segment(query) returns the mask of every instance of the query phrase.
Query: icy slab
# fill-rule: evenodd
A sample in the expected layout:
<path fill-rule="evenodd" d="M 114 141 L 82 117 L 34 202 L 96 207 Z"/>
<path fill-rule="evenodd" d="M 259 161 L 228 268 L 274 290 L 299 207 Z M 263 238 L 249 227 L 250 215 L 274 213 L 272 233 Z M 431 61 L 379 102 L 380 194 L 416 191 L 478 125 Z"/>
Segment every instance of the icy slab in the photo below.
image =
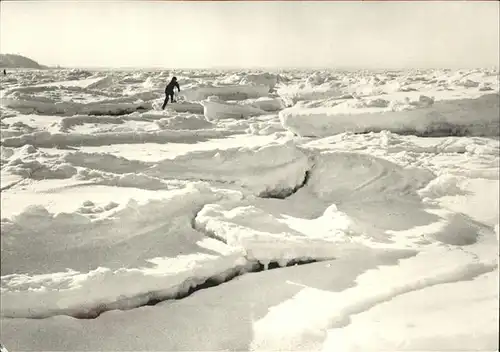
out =
<path fill-rule="evenodd" d="M 3 293 L 2 312 L 3 317 L 44 317 L 62 314 L 77 316 L 93 316 L 105 310 L 116 309 L 128 309 L 143 305 L 153 299 L 163 299 L 172 298 L 187 291 L 191 287 L 202 283 L 209 278 L 217 277 L 222 281 L 231 273 L 252 270 L 256 262 L 263 264 L 265 269 L 271 261 L 283 266 L 298 260 L 323 260 L 334 257 L 347 257 L 355 252 L 367 256 L 367 246 L 352 243 L 344 238 L 339 240 L 336 235 L 329 239 L 323 238 L 316 238 L 280 231 L 280 223 L 261 211 L 247 207 L 233 208 L 234 200 L 226 199 L 230 202 L 223 207 L 212 204 L 208 205 L 196 217 L 196 228 L 202 229 L 202 233 L 212 233 L 219 238 L 225 237 L 222 244 L 220 240 L 206 239 L 196 242 L 197 245 L 211 250 L 220 251 L 220 255 L 200 254 L 181 255 L 165 258 L 154 258 L 147 260 L 153 267 L 125 268 L 114 270 L 101 267 L 84 274 L 73 270 L 45 275 L 33 275 L 17 274 L 2 276 Z M 180 246 L 186 251 L 185 239 L 177 236 L 170 243 L 169 251 L 175 251 Z M 214 226 L 220 229 L 226 228 L 233 233 L 214 231 Z M 265 230 L 249 229 L 249 224 L 260 227 Z M 177 213 L 169 214 L 169 221 Z M 154 221 L 156 217 L 150 217 L 149 221 Z M 175 240 L 184 242 L 176 245 Z M 25 221 L 30 218 L 23 214 Z M 190 203 L 189 199 L 182 202 Z"/>
<path fill-rule="evenodd" d="M 107 76 L 97 77 L 94 82 L 91 83 L 83 88 L 96 90 L 100 89 L 104 89 L 109 87 L 113 84 L 114 80 L 113 76 L 111 75 L 105 75 Z"/>
<path fill-rule="evenodd" d="M 432 171 L 437 175 L 449 174 L 462 178 L 471 178 L 495 180 L 499 180 L 498 158 L 500 147 L 500 142 L 497 138 L 479 137 L 458 137 L 454 136 L 442 137 L 428 137 L 424 138 L 408 135 L 401 135 L 385 131 L 378 133 L 372 132 L 364 134 L 355 134 L 348 132 L 324 138 L 307 141 L 303 146 L 314 150 L 335 151 L 349 150 L 364 154 L 375 155 L 402 166 L 424 167 Z"/>
<path fill-rule="evenodd" d="M 231 204 L 206 205 L 196 218 L 196 227 L 228 244 L 242 246 L 256 252 L 255 256 L 262 260 L 271 253 L 277 257 L 297 256 L 304 247 L 302 241 L 312 244 L 322 243 L 316 256 L 327 255 L 337 256 L 339 250 L 344 254 L 348 252 L 344 247 L 354 249 L 365 246 L 391 248 L 418 248 L 438 242 L 455 245 L 467 245 L 475 243 L 481 235 L 491 235 L 491 231 L 486 227 L 479 226 L 468 217 L 445 211 L 438 211 L 423 202 L 416 192 L 434 178 L 433 174 L 424 169 L 403 168 L 385 160 L 353 153 L 333 153 L 316 156 L 314 165 L 303 182 L 293 189 L 280 187 L 261 193 L 261 197 L 278 199 L 269 200 L 267 204 L 260 201 Z M 265 248 L 262 254 L 258 251 Z M 282 242 L 287 244 L 281 247 Z"/>
<path fill-rule="evenodd" d="M 165 190 L 169 188 L 167 183 L 160 179 L 146 175 L 138 171 L 119 174 L 115 174 L 111 172 L 106 172 L 98 170 L 80 169 L 75 178 L 77 180 L 84 181 L 88 180 L 91 183 L 97 185 L 104 185 L 118 187 L 126 187 L 147 190 Z"/>
<path fill-rule="evenodd" d="M 151 266 L 129 269 L 124 268 L 115 270 L 100 267 L 85 273 L 70 270 L 63 272 L 40 275 L 10 275 L 2 276 L 2 302 L 1 313 L 3 317 L 18 318 L 39 318 L 57 315 L 66 315 L 92 318 L 107 310 L 119 309 L 124 310 L 144 305 L 153 299 L 169 299 L 188 292 L 190 288 L 201 284 L 210 278 L 218 276 L 221 281 L 234 272 L 250 270 L 252 266 L 243 256 L 240 250 L 230 248 L 225 255 L 195 254 L 180 255 L 170 258 L 152 258 L 148 260 Z"/>
<path fill-rule="evenodd" d="M 323 346 L 323 351 L 341 350 L 346 352 L 355 351 L 429 351 L 433 350 L 448 351 L 461 351 L 465 350 L 486 351 L 498 350 L 499 309 L 498 302 L 498 270 L 481 275 L 472 280 L 439 285 L 403 294 L 352 317 L 349 325 L 328 330 L 327 338 Z M 359 339 L 359 331 L 364 331 L 363 338 Z"/>
<path fill-rule="evenodd" d="M 277 139 L 272 135 L 268 135 L 258 136 L 242 134 L 237 134 L 220 138 L 201 140 L 196 143 L 171 142 L 164 144 L 151 143 L 110 145 L 104 145 L 96 147 L 88 146 L 80 147 L 81 151 L 91 154 L 100 153 L 104 153 L 133 160 L 136 160 L 156 162 L 167 159 L 172 159 L 180 155 L 184 155 L 194 151 L 219 149 L 220 150 L 240 147 L 242 144 L 248 147 L 263 146 Z"/>
<path fill-rule="evenodd" d="M 113 211 L 113 215 L 91 222 L 84 216 L 88 212 L 52 214 L 42 207 L 33 207 L 2 223 L 3 245 L 8 254 L 6 260 L 21 249 L 38 263 L 38 269 L 51 274 L 26 273 L 15 273 L 2 276 L 2 317 L 45 317 L 62 314 L 80 317 L 92 317 L 110 309 L 129 309 L 145 304 L 151 300 L 171 298 L 186 291 L 210 278 L 217 277 L 221 281 L 233 273 L 252 269 L 257 261 L 267 266 L 272 261 L 284 266 L 292 261 L 305 259 L 322 260 L 338 255 L 366 249 L 363 245 L 335 241 L 278 232 L 280 224 L 265 213 L 252 211 L 245 207 L 232 209 L 230 205 L 242 200 L 237 192 L 213 192 L 203 187 L 192 187 L 172 192 L 167 198 L 140 204 L 130 201 L 124 208 L 112 203 L 104 211 Z M 196 224 L 203 227 L 204 219 L 221 220 L 226 217 L 237 223 L 263 226 L 264 232 L 253 229 L 244 233 L 236 240 L 227 239 L 224 245 L 199 236 L 210 231 L 206 226 L 203 232 L 194 232 L 189 218 L 194 216 L 200 204 L 211 203 L 207 211 L 199 213 L 200 220 Z M 53 253 L 58 253 L 58 263 L 40 261 L 39 240 Z M 86 272 L 80 270 L 50 271 L 62 265 L 71 268 L 84 264 L 74 258 L 84 258 L 87 265 L 92 266 L 99 262 L 99 267 Z M 213 216 L 219 208 L 215 207 L 213 200 L 222 200 L 228 203 L 228 211 L 219 212 L 219 218 Z M 330 220 L 337 215 L 341 221 L 339 231 L 343 226 L 342 214 L 334 215 L 336 210 L 332 208 L 329 212 Z M 202 248 L 219 251 L 221 255 L 198 253 Z M 82 206 L 87 209 L 98 206 L 88 199 Z M 159 258 L 155 257 L 155 253 L 170 253 L 178 255 Z M 151 266 L 129 266 L 140 262 L 140 257 Z M 22 238 L 31 238 L 30 246 L 23 244 Z M 106 262 L 102 260 L 102 250 L 106 250 Z M 161 234 L 162 238 L 160 249 L 158 239 Z M 116 263 L 118 252 L 122 259 Z M 15 271 L 22 272 L 22 268 L 16 267 Z M 182 254 L 190 251 L 195 253 L 188 255 Z M 124 249 L 121 243 L 128 243 Z M 89 257 L 89 249 L 94 256 Z M 66 238 L 63 234 L 72 234 Z M 1 266 L 8 271 L 9 267 Z"/>
<path fill-rule="evenodd" d="M 135 268 L 145 266 L 147 260 L 160 256 L 173 257 L 183 253 L 205 252 L 195 243 L 205 237 L 191 228 L 191 220 L 199 209 L 206 203 L 213 203 L 225 196 L 225 192 L 215 192 L 202 185 L 193 184 L 179 189 L 154 192 L 121 189 L 124 194 L 117 196 L 111 187 L 82 186 L 38 193 L 38 204 L 52 200 L 59 200 L 58 213 L 48 211 L 44 206 L 33 205 L 7 219 L 2 219 L 2 275 L 17 274 L 25 274 L 34 275 L 64 271 L 68 268 L 83 272 L 103 267 L 115 270 L 122 268 Z M 21 252 L 24 259 L 21 264 L 15 260 Z M 3 197 L 2 203 L 8 204 L 17 198 L 10 200 Z M 109 206 L 113 200 L 123 202 Z M 61 202 L 65 195 L 71 197 Z M 80 199 L 80 208 L 75 209 L 77 204 Z M 54 261 L 52 256 L 57 256 L 58 260 Z M 109 194 L 99 194 L 108 190 Z"/>
<path fill-rule="evenodd" d="M 319 350 L 331 332 L 332 338 L 327 341 L 324 351 L 344 350 L 342 343 L 361 346 L 380 351 L 395 350 L 432 350 L 437 343 L 448 346 L 453 350 L 461 348 L 442 332 L 447 331 L 457 337 L 462 337 L 465 332 L 461 327 L 456 335 L 445 327 L 436 330 L 432 317 L 446 318 L 435 307 L 442 307 L 450 313 L 454 308 L 464 322 L 457 323 L 460 327 L 471 326 L 467 321 L 478 314 L 461 304 L 453 304 L 454 299 L 446 303 L 432 293 L 433 286 L 449 284 L 470 280 L 496 270 L 497 266 L 495 260 L 480 261 L 469 253 L 458 251 L 446 251 L 441 248 L 420 253 L 415 257 L 401 260 L 398 266 L 383 266 L 366 272 L 356 278 L 356 285 L 340 292 L 305 287 L 293 297 L 270 308 L 268 314 L 254 323 L 251 351 L 269 350 L 294 350 L 302 348 L 306 350 Z M 414 314 L 409 317 L 408 321 L 420 321 L 424 326 L 415 330 L 410 336 L 415 336 L 417 340 L 400 341 L 409 335 L 393 334 L 389 327 L 385 325 L 385 319 L 377 319 L 378 323 L 374 328 L 380 335 L 380 339 L 372 340 L 373 333 L 368 333 L 368 340 L 353 338 L 351 327 L 351 319 L 382 306 L 386 302 L 402 299 L 411 294 L 416 294 L 420 303 L 413 299 L 408 299 L 398 307 L 413 306 L 414 302 L 420 307 L 429 306 L 424 312 L 410 308 Z M 498 342 L 497 310 L 491 309 L 487 315 L 487 322 L 481 324 L 485 333 L 480 339 L 467 339 L 469 348 L 478 349 L 494 347 Z M 473 297 L 487 297 L 487 303 L 477 303 L 477 307 L 482 306 L 481 312 L 486 313 L 487 307 L 498 306 L 498 302 L 492 305 L 495 291 L 491 290 L 491 280 L 487 285 L 487 293 L 475 293 Z M 419 333 L 425 331 L 436 337 L 431 340 L 423 341 L 418 339 Z M 426 313 L 430 310 L 429 302 L 441 302 L 445 305 L 434 305 L 434 313 L 430 318 Z M 391 313 L 408 315 L 405 311 L 393 309 Z M 444 296 L 457 297 L 462 295 L 450 292 Z M 341 336 L 344 329 L 351 334 L 345 336 Z M 355 335 L 359 336 L 360 330 L 356 329 Z M 407 328 L 400 325 L 398 330 Z M 421 345 L 425 341 L 432 344 Z M 302 319 L 293 319 L 299 315 Z M 350 351 L 361 349 L 344 349 Z"/>
<path fill-rule="evenodd" d="M 75 177 L 80 180 L 91 180 L 97 184 L 116 185 L 149 189 L 160 189 L 165 187 L 161 180 L 204 180 L 224 184 L 228 187 L 242 187 L 255 194 L 264 194 L 270 192 L 289 192 L 302 183 L 309 166 L 309 158 L 287 140 L 278 141 L 268 138 L 261 138 L 261 142 L 255 141 L 247 147 L 235 147 L 229 144 L 225 149 L 213 149 L 201 146 L 188 148 L 184 147 L 181 153 L 172 150 L 173 155 L 169 159 L 150 161 L 131 160 L 108 153 L 65 152 L 60 156 L 38 151 L 32 144 L 22 148 L 33 148 L 35 155 L 13 154 L 12 149 L 4 149 L 4 154 L 8 158 L 4 171 L 33 179 L 60 178 Z"/>
<path fill-rule="evenodd" d="M 60 119 L 59 123 L 60 131 L 64 132 L 68 132 L 69 130 L 81 125 L 87 124 L 91 124 L 95 125 L 96 129 L 100 128 L 102 124 L 121 124 L 125 122 L 121 117 L 107 116 L 100 116 L 78 115 L 73 115 L 75 116 L 65 117 Z"/>
<path fill-rule="evenodd" d="M 396 252 L 381 253 L 373 252 L 364 252 L 362 261 L 352 258 L 270 270 L 241 276 L 234 280 L 197 292 L 193 295 L 182 299 L 125 311 L 110 311 L 103 314 L 97 319 L 76 319 L 65 316 L 56 316 L 49 319 L 0 319 L 3 340 L 10 348 L 22 351 L 46 351 L 53 350 L 86 351 L 108 350 L 119 351 L 141 350 L 146 349 L 154 351 L 230 351 L 249 350 L 253 337 L 253 325 L 255 321 L 267 314 L 269 308 L 292 297 L 305 286 L 330 289 L 340 291 L 354 284 L 357 275 L 378 265 L 395 265 L 399 258 L 407 257 L 412 254 Z M 66 338 L 53 338 L 62 332 Z M 133 331 L 133 334 L 123 334 L 124 331 Z M 176 317 L 168 320 L 164 317 Z"/>
<path fill-rule="evenodd" d="M 256 116 L 266 114 L 265 110 L 249 105 L 242 105 L 233 103 L 229 103 L 221 101 L 218 97 L 210 97 L 210 98 L 202 102 L 204 109 L 204 115 L 207 119 L 211 120 L 226 119 L 241 119 L 252 116 Z"/>
<path fill-rule="evenodd" d="M 203 105 L 198 103 L 189 102 L 183 101 L 179 101 L 181 102 L 172 103 L 168 103 L 166 107 L 167 110 L 171 110 L 182 113 L 183 112 L 187 112 L 195 114 L 203 114 Z M 160 103 L 163 104 L 163 102 Z"/>
<path fill-rule="evenodd" d="M 160 178 L 191 180 L 202 180 L 216 182 L 229 186 L 234 185 L 242 187 L 257 195 L 272 191 L 289 190 L 295 188 L 303 182 L 306 172 L 310 166 L 309 159 L 292 143 L 275 142 L 265 146 L 232 148 L 223 150 L 215 150 L 194 152 L 179 156 L 173 159 L 161 161 L 143 172 L 148 175 Z"/>
<path fill-rule="evenodd" d="M 179 94 L 180 96 L 184 96 L 187 101 L 199 101 L 204 100 L 211 96 L 216 96 L 223 100 L 242 100 L 267 96 L 270 88 L 266 85 L 257 85 L 249 84 L 245 85 L 212 86 L 200 86 L 184 89 Z"/>
<path fill-rule="evenodd" d="M 170 130 L 150 131 L 112 132 L 93 134 L 57 133 L 43 132 L 37 132 L 28 134 L 24 134 L 18 137 L 13 137 L 5 138 L 2 142 L 3 145 L 9 147 L 19 147 L 28 144 L 38 147 L 45 147 L 49 148 L 59 146 L 59 147 L 70 146 L 97 146 L 115 144 L 140 144 L 148 142 L 163 143 L 177 142 L 180 143 L 190 143 L 207 140 L 213 138 L 219 138 L 236 134 L 239 132 L 233 131 L 212 129 L 202 130 Z"/>
<path fill-rule="evenodd" d="M 129 309 L 145 304 L 150 300 L 173 298 L 188 291 L 191 287 L 201 284 L 209 278 L 218 277 L 222 281 L 229 275 L 252 268 L 254 263 L 250 263 L 239 250 L 208 239 L 191 228 L 190 219 L 201 205 L 225 197 L 225 192 L 216 193 L 205 187 L 190 186 L 183 189 L 165 193 L 156 200 L 149 200 L 140 202 L 132 200 L 125 204 L 110 203 L 98 211 L 98 204 L 90 200 L 85 201 L 79 211 L 71 213 L 49 213 L 44 207 L 34 206 L 9 219 L 2 219 L 2 247 L 5 251 L 2 257 L 2 317 L 45 317 L 62 314 L 83 317 L 94 317 L 103 311 L 113 309 Z M 21 249 L 26 259 L 21 266 L 11 267 L 12 257 L 18 256 Z M 100 212 L 106 215 L 92 222 L 87 215 Z M 52 259 L 53 255 L 59 258 L 55 263 Z M 239 195 L 232 193 L 231 200 Z"/>
<path fill-rule="evenodd" d="M 54 82 L 50 83 L 45 83 L 32 86 L 33 87 L 64 87 L 66 88 L 71 87 L 75 87 L 85 89 L 101 89 L 107 87 L 112 81 L 112 76 L 102 76 L 100 77 L 93 77 L 75 80 L 59 81 Z"/>
<path fill-rule="evenodd" d="M 385 130 L 397 133 L 421 135 L 460 135 L 495 136 L 499 134 L 500 123 L 498 119 L 500 99 L 498 94 L 487 94 L 475 99 L 462 99 L 437 101 L 431 104 L 420 99 L 419 104 L 424 104 L 423 107 L 415 105 L 402 108 L 388 107 L 364 107 L 358 108 L 348 101 L 330 108 L 314 108 L 306 109 L 293 107 L 280 111 L 280 119 L 284 127 L 297 135 L 305 137 L 323 137 L 345 132 L 364 133 Z"/>
<path fill-rule="evenodd" d="M 152 108 L 152 104 L 149 102 L 128 103 L 114 102 L 82 103 L 72 102 L 57 102 L 33 100 L 27 100 L 8 98 L 4 98 L 2 101 L 2 105 L 14 109 L 23 113 L 33 113 L 49 115 L 60 115 L 69 116 L 77 114 L 98 115 L 124 115 L 139 111 L 148 110 Z"/>
<path fill-rule="evenodd" d="M 1 175 L 1 191 L 6 190 L 14 186 L 21 181 L 25 178 L 21 175 L 9 172 L 7 169 L 3 170 L 2 168 Z"/>
<path fill-rule="evenodd" d="M 417 191 L 428 184 L 435 176 L 432 172 L 424 168 L 410 167 L 403 167 L 397 164 L 375 156 L 353 152 L 335 151 L 324 151 L 316 159 L 308 182 L 308 186 L 317 198 L 345 203 L 356 201 L 368 202 L 383 198 L 385 200 L 406 198 L 407 202 L 411 200 L 418 203 L 421 199 L 417 195 Z"/>

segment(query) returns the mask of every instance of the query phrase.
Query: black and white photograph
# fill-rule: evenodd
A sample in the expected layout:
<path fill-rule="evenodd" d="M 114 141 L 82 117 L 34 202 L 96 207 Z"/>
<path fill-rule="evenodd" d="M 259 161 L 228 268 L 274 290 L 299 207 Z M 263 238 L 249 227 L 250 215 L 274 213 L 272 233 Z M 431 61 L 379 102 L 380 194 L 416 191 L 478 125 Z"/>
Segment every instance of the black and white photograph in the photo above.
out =
<path fill-rule="evenodd" d="M 0 352 L 55 351 L 92 352 L 170 351 L 212 352 L 388 352 L 499 351 L 500 97 L 500 1 L 174 1 L 10 0 L 0 2 L 1 243 Z"/>

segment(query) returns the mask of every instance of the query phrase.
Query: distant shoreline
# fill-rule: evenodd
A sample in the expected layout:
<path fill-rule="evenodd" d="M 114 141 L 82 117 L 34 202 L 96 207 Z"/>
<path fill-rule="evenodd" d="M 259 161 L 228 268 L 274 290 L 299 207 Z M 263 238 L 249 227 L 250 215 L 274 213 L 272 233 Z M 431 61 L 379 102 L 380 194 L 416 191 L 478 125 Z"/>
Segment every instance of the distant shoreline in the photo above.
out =
<path fill-rule="evenodd" d="M 463 68 L 450 68 L 446 67 L 426 68 L 355 68 L 305 68 L 300 67 L 294 68 L 168 68 L 146 67 L 61 67 L 44 66 L 39 68 L 27 67 L 0 67 L 0 70 L 15 71 L 39 70 L 42 71 L 65 70 L 84 70 L 97 72 L 116 71 L 124 72 L 125 71 L 146 71 L 150 72 L 171 71 L 179 72 L 180 71 L 198 71 L 221 72 L 234 72 L 247 71 L 272 72 L 289 71 L 312 72 L 319 71 L 342 72 L 354 72 L 358 71 L 377 72 L 385 73 L 390 72 L 413 71 L 453 70 L 454 70 L 489 69 L 498 70 L 500 67 L 485 67 Z"/>

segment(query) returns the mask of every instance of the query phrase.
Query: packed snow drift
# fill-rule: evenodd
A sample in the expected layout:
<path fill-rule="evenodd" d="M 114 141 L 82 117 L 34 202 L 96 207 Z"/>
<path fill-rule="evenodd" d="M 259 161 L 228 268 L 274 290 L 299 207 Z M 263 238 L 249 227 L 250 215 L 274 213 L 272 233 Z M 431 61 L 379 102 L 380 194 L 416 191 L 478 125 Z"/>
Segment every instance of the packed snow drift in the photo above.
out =
<path fill-rule="evenodd" d="M 1 79 L 1 338 L 7 350 L 38 351 L 58 350 L 77 351 L 183 350 L 224 351 L 389 351 L 472 350 L 491 351 L 498 350 L 498 275 L 500 131 L 498 70 L 455 70 L 363 72 L 305 71 L 269 72 L 18 70 Z M 174 74 L 182 87 L 175 100 L 162 110 L 164 86 Z"/>

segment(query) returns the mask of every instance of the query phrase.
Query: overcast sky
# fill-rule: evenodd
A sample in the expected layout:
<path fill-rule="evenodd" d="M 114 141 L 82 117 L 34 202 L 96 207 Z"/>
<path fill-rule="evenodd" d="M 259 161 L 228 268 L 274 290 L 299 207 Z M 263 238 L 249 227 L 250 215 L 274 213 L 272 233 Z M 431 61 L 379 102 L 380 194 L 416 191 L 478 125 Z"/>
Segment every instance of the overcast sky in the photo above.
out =
<path fill-rule="evenodd" d="M 34 59 L 42 64 L 83 67 L 167 67 L 171 68 L 236 67 L 328 67 L 358 68 L 461 67 L 498 66 L 499 56 L 499 5 L 498 1 L 422 2 L 261 2 L 206 2 L 90 1 L 1 1 L 0 47 L 1 53 L 18 53 Z"/>

